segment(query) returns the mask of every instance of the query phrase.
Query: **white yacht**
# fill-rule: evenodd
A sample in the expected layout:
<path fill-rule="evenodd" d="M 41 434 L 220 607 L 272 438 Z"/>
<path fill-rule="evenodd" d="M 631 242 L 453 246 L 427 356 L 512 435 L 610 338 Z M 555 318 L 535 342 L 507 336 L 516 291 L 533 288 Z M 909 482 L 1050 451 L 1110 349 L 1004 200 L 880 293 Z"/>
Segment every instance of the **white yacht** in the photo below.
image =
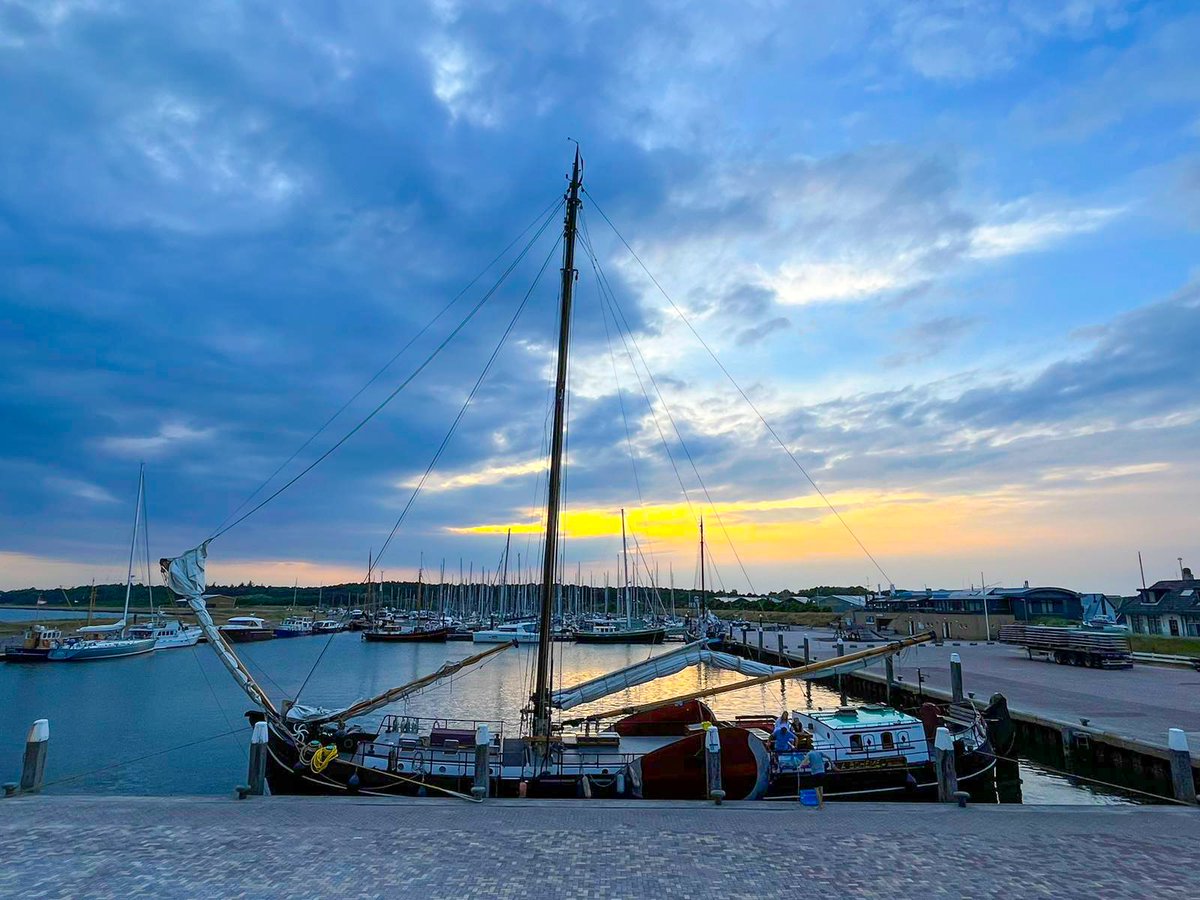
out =
<path fill-rule="evenodd" d="M 501 625 L 494 629 L 485 629 L 474 632 L 472 638 L 473 642 L 482 643 L 509 643 L 515 641 L 519 643 L 538 643 L 538 632 L 536 622 L 521 622 Z"/>
<path fill-rule="evenodd" d="M 127 636 L 132 639 L 154 639 L 154 649 L 165 649 L 196 646 L 202 636 L 202 629 L 198 626 L 185 626 L 177 619 L 168 619 L 156 615 L 149 622 L 127 628 Z"/>

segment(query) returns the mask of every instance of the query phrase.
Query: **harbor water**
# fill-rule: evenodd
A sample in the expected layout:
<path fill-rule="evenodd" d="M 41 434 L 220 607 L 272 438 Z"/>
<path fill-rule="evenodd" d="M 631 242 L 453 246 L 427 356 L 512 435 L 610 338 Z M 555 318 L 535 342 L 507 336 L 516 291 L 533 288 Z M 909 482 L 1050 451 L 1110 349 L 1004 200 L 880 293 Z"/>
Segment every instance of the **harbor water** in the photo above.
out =
<path fill-rule="evenodd" d="M 164 795 L 223 795 L 245 780 L 249 729 L 243 715 L 250 705 L 208 646 L 160 651 L 142 656 L 86 663 L 0 664 L 0 781 L 17 779 L 26 732 L 34 719 L 50 719 L 51 735 L 46 791 L 58 793 Z M 273 699 L 298 698 L 305 705 L 338 707 L 407 682 L 484 649 L 482 645 L 465 642 L 401 644 L 366 643 L 354 632 L 326 637 L 304 637 L 238 645 L 238 653 Z M 529 695 L 534 648 L 523 646 L 505 651 L 479 667 L 449 679 L 391 708 L 392 712 L 441 718 L 496 719 L 501 709 L 506 731 L 517 732 L 521 709 Z M 839 696 L 822 686 L 774 683 L 718 696 L 709 703 L 719 715 L 778 713 L 781 709 L 834 708 Z M 555 688 L 589 679 L 673 649 L 669 646 L 589 645 L 555 644 Z M 1119 791 L 1101 791 L 1050 773 L 1032 761 L 1021 760 L 1019 797 L 1023 803 L 1107 804 L 1132 802 Z M 663 698 L 743 679 L 738 673 L 698 666 L 572 711 L 600 710 Z"/>

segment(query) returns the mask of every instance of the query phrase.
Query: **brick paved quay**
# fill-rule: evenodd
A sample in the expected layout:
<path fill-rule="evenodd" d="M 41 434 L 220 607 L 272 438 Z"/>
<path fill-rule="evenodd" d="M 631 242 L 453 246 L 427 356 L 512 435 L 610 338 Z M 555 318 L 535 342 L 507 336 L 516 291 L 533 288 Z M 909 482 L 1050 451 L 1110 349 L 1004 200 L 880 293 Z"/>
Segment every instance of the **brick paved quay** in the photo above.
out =
<path fill-rule="evenodd" d="M 840 804 L 816 811 L 783 804 L 697 804 L 582 801 L 491 801 L 479 806 L 458 801 L 331 798 L 267 798 L 263 799 L 26 797 L 0 801 L 0 896 L 119 897 L 145 893 L 159 897 L 381 896 L 439 898 L 489 897 L 552 898 L 834 897 L 881 896 L 891 898 L 981 897 L 1196 898 L 1200 893 L 1194 850 L 1200 843 L 1200 811 L 1180 808 L 1114 807 L 955 807 L 936 805 Z"/>
<path fill-rule="evenodd" d="M 1200 704 L 1196 700 L 1200 682 L 1200 673 L 1184 668 L 1135 664 L 1131 670 L 1104 670 L 1058 665 L 1039 659 L 1030 660 L 1023 649 L 1009 645 L 948 641 L 942 645 L 924 644 L 904 651 L 898 658 L 894 669 L 907 687 L 915 689 L 919 667 L 925 690 L 950 694 L 949 656 L 956 651 L 963 661 L 965 690 L 974 692 L 976 700 L 985 700 L 994 692 L 1004 693 L 1014 714 L 1080 728 L 1080 718 L 1088 718 L 1090 730 L 1112 735 L 1120 741 L 1166 750 L 1168 728 L 1182 728 L 1189 736 L 1193 759 L 1200 765 Z M 813 659 L 825 660 L 836 654 L 827 631 L 784 631 L 785 651 L 802 661 L 804 636 L 809 636 Z M 764 649 L 777 650 L 777 632 L 764 632 Z M 865 677 L 883 679 L 883 664 L 877 664 L 864 671 Z M 877 645 L 847 642 L 847 653 Z M 758 632 L 752 628 L 747 635 L 752 649 L 757 648 Z"/>

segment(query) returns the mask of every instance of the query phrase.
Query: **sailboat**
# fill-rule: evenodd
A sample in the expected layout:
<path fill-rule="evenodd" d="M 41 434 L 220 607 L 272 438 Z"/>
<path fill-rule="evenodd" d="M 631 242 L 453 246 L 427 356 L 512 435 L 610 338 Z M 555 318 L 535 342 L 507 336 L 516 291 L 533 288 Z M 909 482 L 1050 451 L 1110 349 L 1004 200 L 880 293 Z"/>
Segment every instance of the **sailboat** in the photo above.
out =
<path fill-rule="evenodd" d="M 779 669 L 719 652 L 702 640 L 646 662 L 553 692 L 553 617 L 558 577 L 568 363 L 577 221 L 582 183 L 581 157 L 577 147 L 565 202 L 558 338 L 543 553 L 537 605 L 533 690 L 515 734 L 497 709 L 495 719 L 485 722 L 386 714 L 379 719 L 368 716 L 447 678 L 462 673 L 517 645 L 517 640 L 495 645 L 410 682 L 338 709 L 313 708 L 293 700 L 277 706 L 260 686 L 213 623 L 204 599 L 209 539 L 181 556 L 161 561 L 165 582 L 190 605 L 218 657 L 255 706 L 246 716 L 268 726 L 268 780 L 273 793 L 332 794 L 464 794 L 477 790 L 505 795 L 552 796 L 598 795 L 666 799 L 699 799 L 708 796 L 705 768 L 706 746 L 719 753 L 725 795 L 731 800 L 761 798 L 769 787 L 771 756 L 760 731 L 718 721 L 704 701 L 706 696 L 786 678 L 826 677 L 851 671 L 934 637 L 922 635 L 803 667 Z M 646 705 L 556 721 L 555 715 L 680 669 L 708 661 L 756 678 Z M 626 616 L 631 622 L 631 593 L 626 591 Z"/>
<path fill-rule="evenodd" d="M 633 613 L 637 588 L 630 582 L 625 516 L 625 510 L 621 509 L 622 546 L 625 584 L 623 594 L 625 614 L 623 621 L 606 619 L 594 619 L 587 623 L 586 627 L 574 630 L 573 639 L 578 643 L 601 644 L 662 644 L 666 637 L 667 629 L 662 626 L 651 625 L 641 620 L 635 620 Z"/>
<path fill-rule="evenodd" d="M 47 655 L 49 661 L 85 661 L 123 657 L 137 655 L 153 651 L 156 646 L 156 638 L 152 636 L 130 637 L 126 634 L 134 572 L 134 565 L 139 529 L 143 523 L 142 516 L 145 498 L 144 463 L 139 470 L 138 489 L 127 573 L 124 609 L 120 621 L 106 625 L 90 625 L 79 629 L 74 636 L 54 641 Z"/>

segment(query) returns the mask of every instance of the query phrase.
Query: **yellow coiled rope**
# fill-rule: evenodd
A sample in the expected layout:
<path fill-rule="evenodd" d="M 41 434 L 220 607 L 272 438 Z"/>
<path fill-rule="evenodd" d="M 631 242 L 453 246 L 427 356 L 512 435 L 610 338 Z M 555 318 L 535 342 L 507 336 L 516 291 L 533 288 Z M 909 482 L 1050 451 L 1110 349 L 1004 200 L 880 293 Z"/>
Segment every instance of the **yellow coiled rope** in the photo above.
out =
<path fill-rule="evenodd" d="M 310 763 L 311 770 L 315 773 L 321 773 L 338 755 L 338 750 L 335 745 L 331 744 L 320 748 L 314 754 Z"/>

